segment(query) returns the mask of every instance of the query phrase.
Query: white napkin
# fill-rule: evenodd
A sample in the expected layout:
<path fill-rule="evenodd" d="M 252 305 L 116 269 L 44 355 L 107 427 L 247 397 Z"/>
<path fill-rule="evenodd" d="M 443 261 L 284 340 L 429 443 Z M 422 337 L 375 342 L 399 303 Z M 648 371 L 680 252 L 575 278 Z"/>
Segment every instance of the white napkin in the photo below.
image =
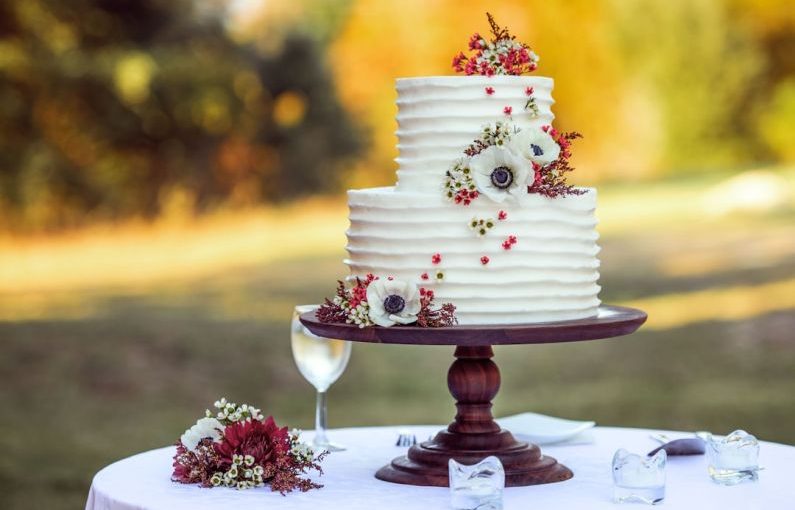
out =
<path fill-rule="evenodd" d="M 558 445 L 589 444 L 595 442 L 591 430 L 596 424 L 592 421 L 575 421 L 534 413 L 528 412 L 496 419 L 500 426 L 511 431 L 517 439 L 531 442 L 540 445 Z"/>

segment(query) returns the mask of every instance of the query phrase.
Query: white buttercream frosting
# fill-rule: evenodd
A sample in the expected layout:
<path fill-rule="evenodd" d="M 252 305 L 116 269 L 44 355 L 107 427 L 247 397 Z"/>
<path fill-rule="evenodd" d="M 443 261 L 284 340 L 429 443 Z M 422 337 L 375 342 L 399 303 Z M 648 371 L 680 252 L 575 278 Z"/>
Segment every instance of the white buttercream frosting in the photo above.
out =
<path fill-rule="evenodd" d="M 497 204 L 480 198 L 468 206 L 455 206 L 438 194 L 400 191 L 390 187 L 349 191 L 350 219 L 346 262 L 353 275 L 363 277 L 368 273 L 410 281 L 434 290 L 437 303 L 452 302 L 457 308 L 456 314 L 461 324 L 527 323 L 582 318 L 596 315 L 599 299 L 596 221 L 595 217 L 596 191 L 589 188 L 586 193 L 552 199 L 532 194 L 521 204 Z M 467 226 L 473 217 L 493 218 L 495 225 L 485 236 L 479 236 Z M 501 244 L 510 235 L 516 236 L 517 242 L 507 251 Z M 438 264 L 432 264 L 432 256 L 438 252 L 443 260 Z M 500 210 L 506 211 L 507 218 L 503 221 L 496 219 Z M 439 282 L 434 278 L 438 271 L 445 275 Z M 480 262 L 483 256 L 490 258 L 487 264 Z M 428 274 L 427 281 L 422 278 L 423 272 Z"/>
<path fill-rule="evenodd" d="M 446 198 L 442 185 L 447 169 L 482 132 L 484 126 L 506 119 L 504 107 L 511 107 L 510 123 L 528 134 L 516 143 L 539 144 L 539 150 L 551 150 L 545 140 L 532 138 L 529 129 L 551 124 L 554 117 L 551 111 L 553 82 L 550 78 L 515 76 L 454 76 L 398 79 L 398 182 L 395 187 L 349 190 L 350 223 L 347 248 L 351 278 L 371 273 L 416 284 L 434 290 L 437 305 L 448 302 L 454 303 L 459 324 L 514 324 L 578 319 L 596 316 L 599 304 L 599 266 L 595 211 L 597 190 L 585 189 L 583 194 L 550 198 L 531 193 L 521 200 L 498 203 L 484 193 L 469 205 L 455 204 Z M 526 108 L 528 87 L 532 87 L 538 115 Z M 481 220 L 491 225 L 483 235 L 471 224 Z M 506 249 L 502 244 L 513 235 L 517 240 Z M 440 253 L 441 261 L 434 265 L 432 256 Z M 498 218 L 500 210 L 508 215 L 503 221 Z M 486 87 L 493 87 L 493 94 L 487 94 Z"/>
<path fill-rule="evenodd" d="M 462 156 L 462 151 L 480 135 L 483 126 L 508 117 L 502 112 L 506 106 L 511 108 L 511 120 L 518 128 L 537 127 L 551 124 L 554 118 L 551 111 L 553 80 L 545 77 L 515 76 L 444 76 L 436 77 L 402 78 L 397 80 L 398 129 L 397 186 L 398 190 L 415 191 L 428 190 L 429 184 L 441 180 L 453 160 Z M 524 108 L 529 98 L 526 92 L 527 87 L 532 87 L 538 113 L 537 117 Z M 495 91 L 490 96 L 486 91 L 489 86 Z"/>

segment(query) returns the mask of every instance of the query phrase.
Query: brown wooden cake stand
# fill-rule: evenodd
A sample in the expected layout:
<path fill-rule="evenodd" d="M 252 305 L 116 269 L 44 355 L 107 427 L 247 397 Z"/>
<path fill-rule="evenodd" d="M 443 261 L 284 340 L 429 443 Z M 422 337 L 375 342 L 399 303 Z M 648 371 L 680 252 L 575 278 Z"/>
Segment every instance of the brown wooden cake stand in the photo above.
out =
<path fill-rule="evenodd" d="M 539 446 L 516 440 L 510 432 L 499 427 L 491 414 L 492 402 L 501 386 L 499 368 L 491 359 L 493 355 L 492 345 L 554 343 L 602 339 L 631 334 L 646 321 L 646 313 L 640 310 L 617 306 L 601 306 L 597 317 L 579 320 L 505 326 L 457 326 L 437 328 L 421 328 L 414 326 L 373 327 L 361 328 L 355 325 L 320 323 L 312 312 L 304 313 L 299 320 L 313 333 L 322 337 L 376 343 L 428 345 L 456 345 L 455 359 L 448 372 L 448 388 L 456 401 L 457 413 L 454 421 L 431 440 L 411 447 L 406 455 L 396 458 L 377 472 L 376 478 L 386 481 L 411 485 L 448 486 L 448 460 L 452 458 L 464 464 L 473 464 L 490 455 L 499 457 L 505 469 L 506 486 L 522 486 L 562 481 L 573 477 L 572 472 L 553 458 L 542 455 Z"/>

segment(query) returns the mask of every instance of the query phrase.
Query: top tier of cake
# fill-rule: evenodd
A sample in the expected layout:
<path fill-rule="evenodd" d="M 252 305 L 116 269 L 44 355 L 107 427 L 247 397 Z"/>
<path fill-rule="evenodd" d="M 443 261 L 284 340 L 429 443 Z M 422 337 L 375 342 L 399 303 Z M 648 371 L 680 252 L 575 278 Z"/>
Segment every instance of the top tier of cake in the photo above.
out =
<path fill-rule="evenodd" d="M 461 157 L 463 151 L 481 132 L 482 127 L 500 119 L 500 113 L 509 108 L 512 123 L 520 128 L 537 127 L 551 124 L 555 116 L 551 113 L 553 80 L 545 77 L 507 76 L 453 76 L 402 78 L 397 80 L 398 130 L 397 191 L 427 191 L 441 181 L 452 162 Z M 527 88 L 531 88 L 537 111 L 535 116 L 525 109 L 529 98 Z M 504 113 L 503 117 L 507 119 L 509 114 Z"/>

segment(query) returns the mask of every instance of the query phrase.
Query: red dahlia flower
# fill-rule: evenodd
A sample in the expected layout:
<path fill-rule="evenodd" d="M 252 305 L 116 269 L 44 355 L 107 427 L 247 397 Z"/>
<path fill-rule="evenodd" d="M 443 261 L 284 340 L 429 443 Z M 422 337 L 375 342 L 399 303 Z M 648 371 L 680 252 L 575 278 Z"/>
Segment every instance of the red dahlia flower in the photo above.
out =
<path fill-rule="evenodd" d="M 266 421 L 252 420 L 247 420 L 230 424 L 225 428 L 223 436 L 219 442 L 215 444 L 215 450 L 219 457 L 220 464 L 226 467 L 231 466 L 233 462 L 233 455 L 251 456 L 255 458 L 255 463 L 262 466 L 276 462 L 278 458 L 288 453 L 290 447 L 287 427 L 281 428 L 277 427 L 272 417 L 268 417 Z"/>

